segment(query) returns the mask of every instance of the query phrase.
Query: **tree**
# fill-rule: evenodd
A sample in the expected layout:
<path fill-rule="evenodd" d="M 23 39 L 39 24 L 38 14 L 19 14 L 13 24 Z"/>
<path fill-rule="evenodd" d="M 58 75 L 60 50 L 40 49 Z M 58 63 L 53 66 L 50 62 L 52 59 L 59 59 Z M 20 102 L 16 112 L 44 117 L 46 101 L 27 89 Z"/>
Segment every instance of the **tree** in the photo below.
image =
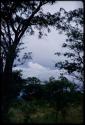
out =
<path fill-rule="evenodd" d="M 23 89 L 24 85 L 25 83 L 26 85 L 26 80 L 22 78 L 22 72 L 18 70 L 14 70 L 16 71 L 13 71 L 11 81 L 11 85 L 9 85 L 9 90 L 11 90 L 11 95 L 9 96 L 10 100 L 16 100 L 18 95 L 19 95 L 21 90 Z"/>
<path fill-rule="evenodd" d="M 40 99 L 42 94 L 42 85 L 40 84 L 41 82 L 38 78 L 34 77 L 29 77 L 26 79 L 26 83 L 25 83 L 23 88 L 24 90 L 24 95 L 23 93 L 22 98 L 29 101 L 31 99 Z"/>
<path fill-rule="evenodd" d="M 34 77 L 29 77 L 25 80 L 27 81 L 27 85 L 30 84 L 40 84 L 40 80 L 38 78 Z"/>
<path fill-rule="evenodd" d="M 55 107 L 56 111 L 56 118 L 59 114 L 57 113 L 61 112 L 62 114 L 62 118 L 65 120 L 66 113 L 67 109 L 69 106 L 69 105 L 77 103 L 75 104 L 79 104 L 80 101 L 81 103 L 81 97 L 82 99 L 81 95 L 82 96 L 81 92 L 79 92 L 76 90 L 80 87 L 74 83 L 70 82 L 66 77 L 62 76 L 61 76 L 59 80 L 55 80 L 55 79 L 50 81 L 50 79 L 46 85 L 47 98 L 46 98 L 50 103 L 51 105 Z"/>
<path fill-rule="evenodd" d="M 61 9 L 64 13 L 62 17 L 63 20 L 60 25 L 61 25 L 60 29 L 66 33 L 67 37 L 66 42 L 62 44 L 64 45 L 62 47 L 68 48 L 70 50 L 64 53 L 62 53 L 58 52 L 54 54 L 57 55 L 59 56 L 62 55 L 66 57 L 67 57 L 66 60 L 55 63 L 57 64 L 54 65 L 60 69 L 65 69 L 69 74 L 74 76 L 81 81 L 84 81 L 84 68 L 83 70 L 84 62 L 84 50 L 83 35 L 83 23 L 84 25 L 83 18 L 84 18 L 83 15 L 83 9 L 81 8 L 77 9 L 76 9 L 72 11 L 66 12 L 65 10 Z"/>
<path fill-rule="evenodd" d="M 49 14 L 51 13 L 46 14 L 45 15 L 41 9 L 41 7 L 45 4 L 50 3 L 54 3 L 55 1 L 51 0 L 53 1 L 44 0 L 36 1 L 32 0 L 34 1 L 25 2 L 27 1 L 12 2 L 14 1 L 2 1 L 1 4 L 1 43 L 2 55 L 4 66 L 4 72 L 8 72 L 7 73 L 12 71 L 12 67 L 14 62 L 15 57 L 16 59 L 17 54 L 19 51 L 19 46 L 23 43 L 20 43 L 20 41 L 25 33 L 28 32 L 31 34 L 33 34 L 33 27 L 39 29 L 39 34 L 40 38 L 42 34 L 41 31 L 42 27 L 48 27 L 48 25 L 53 25 L 51 21 L 51 20 L 54 15 Z M 38 14 L 38 15 L 35 14 L 39 13 Z"/>
<path fill-rule="evenodd" d="M 11 94 L 9 88 L 8 84 L 10 84 L 11 83 L 12 71 L 13 66 L 14 62 L 14 61 L 18 55 L 18 54 L 20 50 L 19 46 L 22 44 L 21 41 L 26 32 L 30 33 L 32 35 L 34 32 L 33 28 L 37 28 L 39 31 L 39 37 L 43 36 L 41 28 L 45 28 L 49 29 L 49 26 L 54 26 L 56 21 L 55 19 L 57 19 L 57 21 L 59 21 L 57 13 L 55 17 L 55 14 L 51 15 L 50 13 L 44 14 L 42 9 L 41 7 L 46 4 L 48 3 L 52 4 L 56 1 L 54 0 L 43 0 L 19 1 L 12 1 L 8 0 L 6 1 L 1 1 L 1 33 L 0 54 L 0 62 L 2 65 L 0 72 L 3 76 L 2 83 L 3 81 L 2 87 L 1 85 L 2 91 L 2 104 L 4 108 L 3 107 L 3 112 L 6 111 L 8 99 L 10 94 Z"/>

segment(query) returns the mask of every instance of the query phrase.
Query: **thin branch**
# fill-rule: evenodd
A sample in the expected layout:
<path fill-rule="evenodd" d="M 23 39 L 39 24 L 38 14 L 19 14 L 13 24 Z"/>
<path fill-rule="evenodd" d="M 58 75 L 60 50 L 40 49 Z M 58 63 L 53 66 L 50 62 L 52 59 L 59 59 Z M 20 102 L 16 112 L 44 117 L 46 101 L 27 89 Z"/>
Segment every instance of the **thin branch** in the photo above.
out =
<path fill-rule="evenodd" d="M 2 44 L 0 44 L 0 45 L 3 49 L 6 55 L 7 55 L 7 52 L 5 46 Z"/>
<path fill-rule="evenodd" d="M 28 19 L 25 20 L 23 26 L 21 30 L 21 32 L 19 36 L 19 40 L 20 39 L 28 27 L 32 18 L 33 18 L 35 14 L 39 11 L 41 6 L 42 6 L 42 2 L 40 0 L 40 3 L 38 7 L 36 9 L 31 15 Z"/>
<path fill-rule="evenodd" d="M 11 35 L 10 28 L 8 22 L 5 23 L 7 23 L 7 27 L 8 31 L 7 35 L 9 38 L 9 42 L 8 40 L 9 43 L 9 47 L 11 44 L 11 38 L 12 40 Z"/>

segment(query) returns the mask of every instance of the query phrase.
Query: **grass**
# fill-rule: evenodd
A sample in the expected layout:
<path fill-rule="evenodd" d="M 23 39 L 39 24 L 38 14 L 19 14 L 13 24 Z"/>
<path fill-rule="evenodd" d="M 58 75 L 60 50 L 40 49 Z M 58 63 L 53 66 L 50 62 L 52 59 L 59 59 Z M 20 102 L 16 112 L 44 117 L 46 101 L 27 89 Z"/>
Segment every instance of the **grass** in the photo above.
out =
<path fill-rule="evenodd" d="M 72 107 L 72 105 L 69 109 L 69 111 L 66 118 L 66 121 L 72 123 L 82 123 L 83 121 L 83 110 L 81 106 L 80 105 L 76 107 Z"/>
<path fill-rule="evenodd" d="M 8 113 L 9 119 L 11 123 L 82 123 L 83 121 L 83 112 L 82 107 L 81 105 L 77 106 L 74 106 L 70 105 L 69 108 L 66 109 L 66 112 L 65 119 L 63 119 L 61 112 L 57 112 L 55 108 L 51 106 L 50 105 L 50 104 L 45 102 L 41 100 L 36 101 L 35 99 L 34 101 L 28 102 L 25 101 L 17 102 L 11 106 Z"/>

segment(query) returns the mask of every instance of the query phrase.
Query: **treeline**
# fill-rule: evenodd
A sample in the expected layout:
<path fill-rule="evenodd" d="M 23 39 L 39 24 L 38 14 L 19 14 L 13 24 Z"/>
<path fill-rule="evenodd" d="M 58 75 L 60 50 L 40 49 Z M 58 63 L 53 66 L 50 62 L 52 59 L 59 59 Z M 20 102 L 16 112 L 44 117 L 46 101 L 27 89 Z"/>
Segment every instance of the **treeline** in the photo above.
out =
<path fill-rule="evenodd" d="M 66 114 L 67 110 L 68 112 L 69 107 L 73 107 L 77 108 L 78 106 L 82 107 L 83 97 L 83 91 L 81 91 L 80 86 L 76 85 L 78 84 L 73 83 L 66 78 L 67 77 L 61 76 L 57 81 L 54 77 L 50 77 L 48 81 L 44 81 L 43 84 L 41 80 L 35 77 L 29 77 L 25 79 L 22 78 L 22 75 L 20 71 L 14 71 L 12 75 L 11 82 L 11 87 L 13 88 L 10 88 L 11 94 L 9 93 L 10 96 L 9 97 L 11 101 L 10 100 L 8 113 L 9 115 L 7 116 L 9 120 L 14 117 L 11 114 L 11 113 L 15 115 L 14 119 L 15 117 L 14 123 L 16 120 L 17 113 L 15 113 L 16 110 L 20 110 L 20 111 L 24 110 L 22 111 L 28 115 L 25 117 L 26 116 L 22 116 L 26 118 L 25 119 L 29 120 L 28 116 L 31 117 L 31 113 L 30 115 L 29 111 L 33 113 L 34 115 L 34 109 L 35 109 L 36 114 L 39 107 L 40 107 L 39 111 L 40 113 L 43 107 L 43 110 L 47 107 L 47 109 L 53 108 L 54 111 L 55 109 L 56 119 L 57 121 L 60 113 L 62 114 L 63 119 L 65 119 L 64 117 L 68 116 Z M 10 111 L 12 107 L 13 107 L 13 111 Z M 25 111 L 25 110 L 28 111 L 27 114 Z M 32 123 L 34 120 L 35 119 L 32 119 Z M 7 122 L 13 122 L 11 121 L 10 120 Z M 24 124 L 26 121 L 27 120 L 24 120 Z M 24 106 L 24 102 L 25 104 L 27 106 Z M 48 104 L 50 106 L 47 106 Z M 48 115 L 45 116 L 48 117 Z M 20 118 L 21 120 L 23 119 L 21 118 Z M 20 108 L 21 106 L 21 110 Z M 52 113 L 51 111 L 50 113 Z M 18 117 L 19 119 L 19 116 Z"/>
<path fill-rule="evenodd" d="M 60 79 L 56 80 L 54 77 L 50 77 L 48 81 L 45 81 L 43 84 L 38 78 L 34 77 L 28 77 L 27 79 L 23 79 L 21 75 L 20 71 L 17 71 L 13 73 L 12 82 L 11 86 L 13 87 L 12 89 L 10 88 L 12 91 L 11 90 L 11 94 L 10 98 L 12 98 L 12 100 L 17 98 L 18 96 L 18 99 L 23 99 L 29 101 L 35 99 L 41 100 L 40 99 L 46 100 L 50 102 L 55 103 L 57 106 L 59 110 L 59 108 L 61 109 L 62 107 L 72 103 L 82 103 L 80 102 L 84 99 L 82 99 L 83 92 L 80 87 L 80 86 L 74 83 L 73 83 L 66 78 L 67 77 L 61 76 Z"/>

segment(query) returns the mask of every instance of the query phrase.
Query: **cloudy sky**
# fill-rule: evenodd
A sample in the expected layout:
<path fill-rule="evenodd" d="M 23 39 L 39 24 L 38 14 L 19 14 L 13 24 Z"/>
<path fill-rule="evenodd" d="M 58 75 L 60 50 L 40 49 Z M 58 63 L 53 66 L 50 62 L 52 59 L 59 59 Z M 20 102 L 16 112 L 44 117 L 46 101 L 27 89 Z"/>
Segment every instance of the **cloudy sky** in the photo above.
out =
<path fill-rule="evenodd" d="M 60 60 L 63 60 L 63 58 L 58 57 L 54 55 L 55 52 L 60 51 L 60 52 L 65 50 L 62 49 L 62 43 L 65 42 L 66 38 L 66 37 L 63 32 L 63 34 L 59 34 L 55 29 L 51 28 L 51 32 L 46 36 L 43 36 L 42 39 L 40 39 L 38 38 L 38 34 L 37 30 L 33 36 L 31 36 L 28 34 L 26 34 L 22 41 L 24 41 L 24 45 L 22 46 L 27 47 L 20 53 L 20 57 L 24 52 L 32 52 L 32 60 L 26 61 L 24 65 L 16 67 L 15 69 L 21 69 L 23 72 L 23 77 L 27 78 L 29 76 L 34 76 L 40 78 L 40 80 L 48 80 L 50 76 L 55 76 L 53 77 L 58 78 L 60 73 L 64 72 L 59 70 L 55 68 L 55 63 Z M 49 4 L 44 6 L 43 8 L 44 12 L 49 12 L 53 14 L 54 13 L 58 11 L 59 11 L 60 8 L 65 8 L 66 11 L 72 10 L 83 7 L 83 3 L 80 1 L 58 1 L 53 5 L 49 5 Z"/>

